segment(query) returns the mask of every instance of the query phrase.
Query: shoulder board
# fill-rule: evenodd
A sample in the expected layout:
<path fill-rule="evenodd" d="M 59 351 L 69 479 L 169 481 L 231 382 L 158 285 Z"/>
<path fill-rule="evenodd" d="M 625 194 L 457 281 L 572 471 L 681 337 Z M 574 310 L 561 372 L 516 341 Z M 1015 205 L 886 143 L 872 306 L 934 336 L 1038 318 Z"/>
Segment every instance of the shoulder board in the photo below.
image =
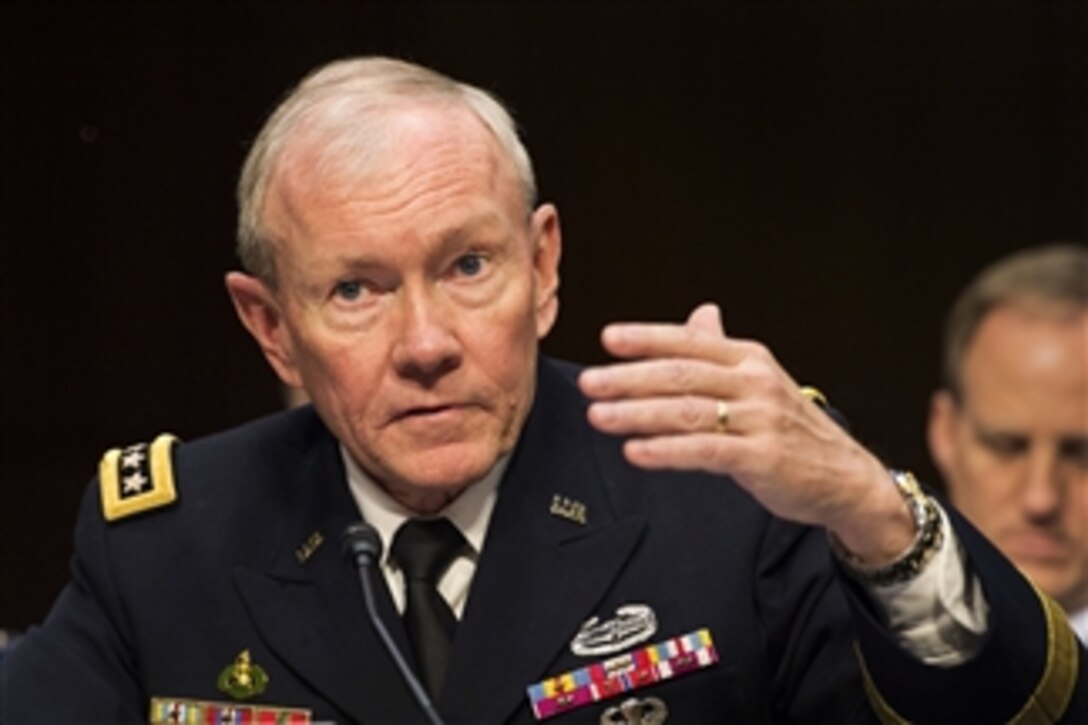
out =
<path fill-rule="evenodd" d="M 113 521 L 170 504 L 177 499 L 172 458 L 172 449 L 179 439 L 169 434 L 161 434 L 150 445 L 143 443 L 109 450 L 104 454 L 99 465 L 99 477 L 102 509 L 106 521 Z"/>

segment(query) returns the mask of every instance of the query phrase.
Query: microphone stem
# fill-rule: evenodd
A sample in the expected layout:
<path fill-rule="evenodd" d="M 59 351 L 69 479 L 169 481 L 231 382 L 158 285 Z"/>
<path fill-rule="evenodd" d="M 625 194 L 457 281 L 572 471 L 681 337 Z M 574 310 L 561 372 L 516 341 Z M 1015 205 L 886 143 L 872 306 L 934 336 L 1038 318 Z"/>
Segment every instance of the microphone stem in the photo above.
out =
<path fill-rule="evenodd" d="M 370 566 L 364 565 L 359 568 L 359 572 L 367 611 L 373 625 L 387 650 L 395 662 L 404 680 L 409 686 L 418 702 L 426 714 L 431 725 L 445 725 L 434 707 L 427 693 L 420 683 L 403 657 L 384 624 L 378 615 L 372 584 L 369 576 Z"/>

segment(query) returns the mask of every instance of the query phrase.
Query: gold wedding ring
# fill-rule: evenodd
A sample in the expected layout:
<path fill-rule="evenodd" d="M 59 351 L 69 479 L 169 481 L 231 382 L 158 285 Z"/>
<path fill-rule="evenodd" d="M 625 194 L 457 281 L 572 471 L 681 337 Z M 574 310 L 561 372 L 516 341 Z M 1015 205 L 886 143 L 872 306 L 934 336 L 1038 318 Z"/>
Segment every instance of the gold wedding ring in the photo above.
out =
<path fill-rule="evenodd" d="M 730 422 L 730 411 L 728 403 L 723 400 L 718 400 L 716 404 L 716 416 L 717 420 L 716 429 L 718 433 L 726 433 Z"/>

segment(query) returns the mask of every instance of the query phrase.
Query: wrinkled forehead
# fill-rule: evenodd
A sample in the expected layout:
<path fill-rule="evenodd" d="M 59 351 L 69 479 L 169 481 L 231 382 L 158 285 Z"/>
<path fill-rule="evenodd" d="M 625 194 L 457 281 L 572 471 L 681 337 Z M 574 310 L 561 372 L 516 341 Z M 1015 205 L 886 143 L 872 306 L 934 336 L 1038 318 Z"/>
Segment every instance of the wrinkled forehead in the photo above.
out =
<path fill-rule="evenodd" d="M 277 257 L 297 240 L 331 237 L 358 240 L 362 234 L 371 232 L 390 238 L 444 233 L 487 218 L 509 230 L 528 222 L 528 210 L 514 165 L 502 153 L 492 133 L 470 112 L 454 106 L 413 105 L 384 110 L 381 122 L 363 130 L 356 125 L 346 131 L 319 124 L 303 130 L 281 156 L 265 197 L 263 219 Z"/>
<path fill-rule="evenodd" d="M 469 109 L 448 101 L 403 101 L 384 104 L 381 108 L 356 112 L 346 100 L 330 102 L 330 108 L 319 108 L 299 119 L 271 169 L 269 189 L 296 194 L 320 190 L 323 196 L 351 193 L 370 182 L 403 172 L 407 164 L 414 174 L 426 175 L 438 168 L 464 166 L 464 173 L 485 173 L 492 177 L 498 193 L 504 192 L 507 186 L 516 193 L 518 182 L 515 166 L 503 153 L 500 145 L 488 127 Z"/>
<path fill-rule="evenodd" d="M 1077 306 L 1033 304 L 1026 306 L 1009 304 L 994 309 L 983 318 L 965 356 L 963 364 L 963 389 L 966 397 L 979 397 L 970 393 L 986 389 L 986 397 L 1002 396 L 1022 402 L 1032 395 L 1040 396 L 1052 391 L 1055 402 L 1065 399 L 1081 401 L 1080 408 L 1083 419 L 1083 402 L 1088 391 L 1088 313 Z"/>

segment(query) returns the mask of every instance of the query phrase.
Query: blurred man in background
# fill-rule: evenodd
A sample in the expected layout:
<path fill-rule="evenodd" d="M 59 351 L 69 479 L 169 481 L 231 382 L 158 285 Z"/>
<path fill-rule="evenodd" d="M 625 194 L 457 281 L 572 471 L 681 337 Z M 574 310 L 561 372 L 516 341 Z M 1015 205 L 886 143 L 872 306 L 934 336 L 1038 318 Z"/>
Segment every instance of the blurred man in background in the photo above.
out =
<path fill-rule="evenodd" d="M 950 313 L 944 340 L 943 387 L 933 395 L 929 425 L 930 450 L 946 481 L 950 499 L 1042 589 L 1065 606 L 1082 641 L 1088 641 L 1088 252 L 1083 245 L 1064 244 L 1026 250 L 991 265 L 962 293 Z"/>

